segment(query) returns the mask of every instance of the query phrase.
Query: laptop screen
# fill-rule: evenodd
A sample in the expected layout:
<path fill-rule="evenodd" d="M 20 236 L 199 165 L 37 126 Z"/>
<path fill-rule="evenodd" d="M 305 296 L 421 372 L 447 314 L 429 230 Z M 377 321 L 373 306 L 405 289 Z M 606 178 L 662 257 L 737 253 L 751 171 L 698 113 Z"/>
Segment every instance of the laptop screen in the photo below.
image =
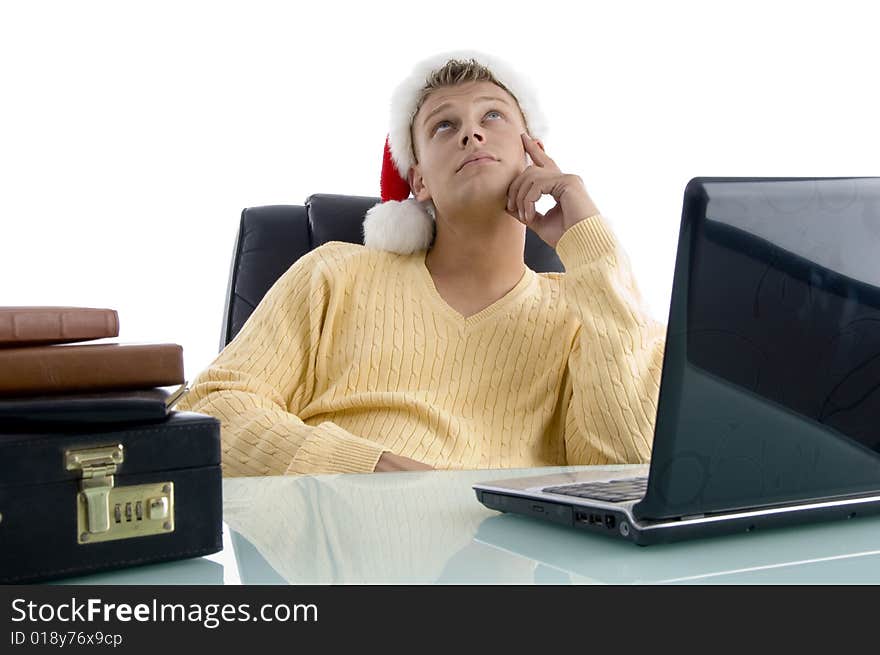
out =
<path fill-rule="evenodd" d="M 689 182 L 685 197 L 648 494 L 635 513 L 657 518 L 731 510 L 880 490 L 880 178 L 783 179 L 697 178 Z"/>

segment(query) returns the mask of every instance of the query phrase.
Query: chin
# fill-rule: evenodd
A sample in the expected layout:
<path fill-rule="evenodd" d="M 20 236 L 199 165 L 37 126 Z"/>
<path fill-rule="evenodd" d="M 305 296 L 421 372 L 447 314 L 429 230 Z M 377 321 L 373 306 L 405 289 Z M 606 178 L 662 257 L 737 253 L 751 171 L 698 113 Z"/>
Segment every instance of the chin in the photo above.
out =
<path fill-rule="evenodd" d="M 506 205 L 506 196 L 495 193 L 475 193 L 471 194 L 466 194 L 458 198 L 456 204 L 460 208 L 467 209 L 469 213 L 475 211 L 489 214 L 498 212 L 503 210 Z"/>
<path fill-rule="evenodd" d="M 461 204 L 468 205 L 499 205 L 504 206 L 506 203 L 506 195 L 510 184 L 509 180 L 491 179 L 487 176 L 479 179 L 475 177 L 466 183 L 460 186 L 460 192 L 457 197 Z"/>

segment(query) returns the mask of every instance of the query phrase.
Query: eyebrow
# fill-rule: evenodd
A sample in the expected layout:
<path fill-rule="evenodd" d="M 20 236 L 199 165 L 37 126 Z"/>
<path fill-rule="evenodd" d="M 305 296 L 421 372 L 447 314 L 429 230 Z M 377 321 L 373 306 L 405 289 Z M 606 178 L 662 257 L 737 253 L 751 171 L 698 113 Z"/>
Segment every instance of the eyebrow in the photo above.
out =
<path fill-rule="evenodd" d="M 435 108 L 428 114 L 422 120 L 423 125 L 427 123 L 431 116 L 448 107 L 450 103 L 445 101 Z M 509 103 L 502 98 L 493 96 L 480 96 L 473 99 L 476 101 L 491 101 L 500 102 L 509 106 Z"/>

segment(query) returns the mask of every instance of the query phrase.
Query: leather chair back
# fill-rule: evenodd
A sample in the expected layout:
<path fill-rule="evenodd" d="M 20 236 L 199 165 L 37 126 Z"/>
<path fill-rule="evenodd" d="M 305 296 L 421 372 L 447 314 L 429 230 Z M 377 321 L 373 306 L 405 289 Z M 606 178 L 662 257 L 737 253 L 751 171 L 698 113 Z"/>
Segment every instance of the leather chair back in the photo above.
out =
<path fill-rule="evenodd" d="M 278 205 L 247 208 L 242 211 L 239 229 L 235 242 L 225 303 L 220 345 L 221 350 L 234 338 L 268 290 L 287 269 L 304 254 L 327 242 L 338 241 L 363 244 L 362 224 L 367 210 L 379 202 L 380 198 L 329 194 L 312 194 L 306 201 L 304 206 Z M 527 266 L 536 272 L 565 271 L 554 249 L 543 242 L 532 230 L 527 230 L 524 259 Z"/>

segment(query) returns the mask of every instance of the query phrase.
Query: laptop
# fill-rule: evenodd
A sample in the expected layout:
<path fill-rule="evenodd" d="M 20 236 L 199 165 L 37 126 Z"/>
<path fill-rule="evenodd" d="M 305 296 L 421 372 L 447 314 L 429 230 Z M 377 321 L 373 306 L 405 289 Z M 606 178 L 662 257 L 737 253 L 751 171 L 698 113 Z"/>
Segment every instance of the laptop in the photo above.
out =
<path fill-rule="evenodd" d="M 626 469 L 627 476 L 596 470 L 493 481 L 472 486 L 480 502 L 493 510 L 521 514 L 645 545 L 819 521 L 851 519 L 880 512 L 880 177 L 762 178 L 700 177 L 690 180 L 685 190 L 650 465 Z"/>

